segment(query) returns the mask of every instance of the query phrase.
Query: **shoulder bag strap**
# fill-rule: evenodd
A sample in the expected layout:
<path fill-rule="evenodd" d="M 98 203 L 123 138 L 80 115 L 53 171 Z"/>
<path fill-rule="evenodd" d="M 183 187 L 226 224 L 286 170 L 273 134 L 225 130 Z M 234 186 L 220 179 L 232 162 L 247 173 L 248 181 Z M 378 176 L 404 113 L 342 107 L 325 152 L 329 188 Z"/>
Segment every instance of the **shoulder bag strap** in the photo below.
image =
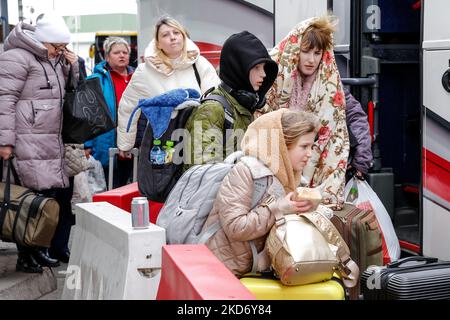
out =
<path fill-rule="evenodd" d="M 194 62 L 193 67 L 196 79 L 197 82 L 200 89 L 201 89 L 201 80 L 198 70 L 196 66 L 196 62 L 195 64 Z"/>
<path fill-rule="evenodd" d="M 13 164 L 12 158 L 11 157 L 8 161 L 8 171 L 11 171 L 12 175 L 13 173 L 14 183 L 17 185 L 22 186 L 20 179 L 16 170 Z"/>
<path fill-rule="evenodd" d="M 6 215 L 7 212 L 10 206 L 10 198 L 11 180 L 10 182 L 11 176 L 12 161 L 10 158 L 7 162 L 7 171 L 4 190 L 3 198 L 3 202 L 0 203 L 1 207 L 0 208 L 0 236 L 2 235 L 3 225 Z M 2 162 L 2 172 L 3 170 L 3 160 Z"/>

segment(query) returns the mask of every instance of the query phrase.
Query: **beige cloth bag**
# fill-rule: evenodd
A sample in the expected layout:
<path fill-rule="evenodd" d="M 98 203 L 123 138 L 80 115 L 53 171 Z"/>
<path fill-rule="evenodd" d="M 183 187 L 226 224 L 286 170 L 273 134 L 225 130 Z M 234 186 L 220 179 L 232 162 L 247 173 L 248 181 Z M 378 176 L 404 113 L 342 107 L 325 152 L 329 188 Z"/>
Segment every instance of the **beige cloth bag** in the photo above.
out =
<path fill-rule="evenodd" d="M 90 169 L 90 164 L 86 156 L 83 148 L 83 144 L 64 144 L 65 150 L 65 155 L 64 159 L 65 163 L 65 173 L 70 177 L 74 176 L 83 171 Z"/>
<path fill-rule="evenodd" d="M 300 215 L 293 214 L 277 217 L 275 224 L 272 228 L 266 241 L 266 248 L 274 271 L 284 285 L 302 285 L 330 280 L 335 272 L 340 275 L 345 286 L 349 288 L 353 287 L 357 284 L 359 276 L 359 269 L 355 262 L 350 258 L 350 250 L 337 230 L 327 217 L 318 210 Z"/>

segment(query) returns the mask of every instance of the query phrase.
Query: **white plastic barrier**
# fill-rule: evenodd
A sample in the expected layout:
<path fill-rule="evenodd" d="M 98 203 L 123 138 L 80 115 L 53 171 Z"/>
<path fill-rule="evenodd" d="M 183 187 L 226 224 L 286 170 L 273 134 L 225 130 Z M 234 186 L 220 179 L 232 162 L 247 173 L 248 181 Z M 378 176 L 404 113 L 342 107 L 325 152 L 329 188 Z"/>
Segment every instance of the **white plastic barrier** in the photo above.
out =
<path fill-rule="evenodd" d="M 161 271 L 161 257 L 162 247 L 165 243 L 165 230 L 151 223 L 148 229 L 133 229 L 131 225 L 131 217 L 129 213 L 106 202 L 90 203 L 78 204 L 76 210 L 76 224 L 72 232 L 74 232 L 71 249 L 71 255 L 67 270 L 62 299 L 155 299 L 160 281 Z"/>

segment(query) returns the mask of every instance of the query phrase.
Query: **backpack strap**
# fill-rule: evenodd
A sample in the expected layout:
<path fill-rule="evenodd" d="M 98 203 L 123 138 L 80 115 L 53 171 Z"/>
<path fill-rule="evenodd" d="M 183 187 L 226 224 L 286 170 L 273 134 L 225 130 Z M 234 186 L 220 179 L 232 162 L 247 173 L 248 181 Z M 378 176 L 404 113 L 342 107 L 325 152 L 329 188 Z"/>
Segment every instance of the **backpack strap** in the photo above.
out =
<path fill-rule="evenodd" d="M 201 100 L 201 104 L 204 101 L 214 101 L 218 102 L 223 106 L 225 118 L 223 130 L 223 138 L 224 136 L 222 147 L 223 145 L 223 150 L 226 150 L 226 144 L 232 134 L 232 130 L 228 130 L 234 128 L 234 119 L 233 112 L 232 108 L 226 98 L 220 95 L 212 94 L 213 95 L 210 94 Z"/>
<path fill-rule="evenodd" d="M 194 63 L 193 66 L 194 71 L 197 83 L 198 83 L 200 90 L 201 88 L 201 80 L 198 70 L 196 66 L 196 63 Z"/>
<path fill-rule="evenodd" d="M 218 102 L 223 106 L 225 115 L 224 130 L 223 128 L 224 133 L 224 137 L 229 138 L 226 133 L 227 128 L 228 129 L 233 129 L 234 127 L 234 119 L 233 110 L 226 98 L 224 96 L 213 94 L 211 94 L 207 96 L 203 98 L 202 97 L 201 104 L 205 101 L 214 101 Z"/>
<path fill-rule="evenodd" d="M 251 208 L 253 209 L 257 205 L 264 195 L 268 185 L 268 176 L 258 179 L 254 180 L 253 183 L 254 190 L 252 198 Z M 198 244 L 203 244 L 207 242 L 210 237 L 212 237 L 221 227 L 219 220 L 213 224 L 206 229 L 199 237 Z M 253 241 L 250 241 L 250 245 L 254 247 Z M 251 251 L 255 250 L 256 252 L 256 247 Z M 255 259 L 253 259 L 255 265 Z"/>

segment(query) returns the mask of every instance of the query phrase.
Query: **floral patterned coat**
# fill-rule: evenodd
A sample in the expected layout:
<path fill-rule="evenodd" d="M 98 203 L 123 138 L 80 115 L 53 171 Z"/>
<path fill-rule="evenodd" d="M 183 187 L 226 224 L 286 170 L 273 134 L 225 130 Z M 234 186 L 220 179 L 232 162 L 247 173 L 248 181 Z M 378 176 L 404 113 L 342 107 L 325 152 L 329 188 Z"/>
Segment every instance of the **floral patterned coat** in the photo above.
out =
<path fill-rule="evenodd" d="M 324 204 L 332 204 L 335 209 L 342 209 L 344 200 L 345 174 L 350 145 L 346 123 L 345 101 L 343 88 L 337 66 L 332 49 L 325 51 L 309 95 L 306 106 L 306 111 L 311 112 L 319 117 L 321 125 L 318 134 L 318 138 L 313 147 L 313 154 L 303 172 L 303 176 L 308 180 L 311 187 L 321 186 Z M 267 94 L 267 104 L 261 112 L 267 112 L 281 108 L 288 108 L 295 79 L 299 75 L 297 69 L 299 58 L 302 35 L 316 18 L 311 18 L 300 23 L 270 52 L 271 56 L 279 65 L 279 71 L 276 81 Z"/>

